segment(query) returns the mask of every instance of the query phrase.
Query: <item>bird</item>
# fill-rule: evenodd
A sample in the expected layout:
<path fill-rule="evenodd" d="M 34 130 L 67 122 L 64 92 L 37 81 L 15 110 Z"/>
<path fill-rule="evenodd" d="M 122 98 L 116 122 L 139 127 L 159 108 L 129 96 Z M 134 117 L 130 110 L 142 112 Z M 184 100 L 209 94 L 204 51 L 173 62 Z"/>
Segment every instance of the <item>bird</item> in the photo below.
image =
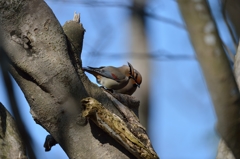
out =
<path fill-rule="evenodd" d="M 98 83 L 107 89 L 116 90 L 118 90 L 126 86 L 131 78 L 132 78 L 132 75 L 134 75 L 134 69 L 130 63 L 128 61 L 128 66 L 126 65 L 124 65 L 120 67 L 108 66 L 94 67 L 86 66 L 88 67 L 83 67 L 83 71 L 85 71 L 95 76 L 97 83 Z"/>
<path fill-rule="evenodd" d="M 114 90 L 114 92 L 119 93 L 131 95 L 136 91 L 137 87 L 140 88 L 140 86 L 142 82 L 142 77 L 140 73 L 135 69 L 134 70 L 131 75 L 132 77 L 133 78 L 129 79 L 128 84 L 124 87 L 120 89 L 116 90 Z"/>

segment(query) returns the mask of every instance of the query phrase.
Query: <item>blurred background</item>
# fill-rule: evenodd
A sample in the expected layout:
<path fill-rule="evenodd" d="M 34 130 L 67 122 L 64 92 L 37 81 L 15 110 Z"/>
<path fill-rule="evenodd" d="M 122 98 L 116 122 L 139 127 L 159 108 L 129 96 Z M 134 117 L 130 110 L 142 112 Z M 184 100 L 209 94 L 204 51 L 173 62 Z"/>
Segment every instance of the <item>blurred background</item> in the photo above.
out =
<path fill-rule="evenodd" d="M 214 110 L 201 69 L 193 48 L 183 19 L 176 0 L 104 0 L 46 0 L 46 2 L 52 10 L 61 24 L 62 25 L 67 21 L 72 19 L 74 11 L 80 13 L 80 20 L 86 30 L 83 43 L 82 58 L 83 66 L 91 66 L 95 67 L 104 66 L 121 66 L 129 62 L 143 75 L 143 82 L 141 86 L 133 95 L 140 99 L 140 119 L 142 124 L 147 127 L 147 130 L 155 150 L 162 159 L 214 159 L 216 155 L 219 137 L 215 130 L 216 118 Z M 45 152 L 43 146 L 47 132 L 40 126 L 34 122 L 29 112 L 30 108 L 23 94 L 18 86 L 13 79 L 15 96 L 19 106 L 19 110 L 27 130 L 31 137 L 31 143 L 37 159 L 54 159 L 52 158 L 64 159 L 68 158 L 59 145 L 53 147 L 50 152 Z M 224 2 L 220 0 L 209 0 L 212 14 L 223 42 L 230 52 L 236 53 L 235 45 L 226 22 L 226 14 L 223 12 Z M 6 85 L 2 77 L 2 72 L 0 69 L 0 100 L 7 108 L 11 112 L 9 99 L 6 92 Z M 88 76 L 92 82 L 96 83 L 95 78 L 88 74 Z"/>

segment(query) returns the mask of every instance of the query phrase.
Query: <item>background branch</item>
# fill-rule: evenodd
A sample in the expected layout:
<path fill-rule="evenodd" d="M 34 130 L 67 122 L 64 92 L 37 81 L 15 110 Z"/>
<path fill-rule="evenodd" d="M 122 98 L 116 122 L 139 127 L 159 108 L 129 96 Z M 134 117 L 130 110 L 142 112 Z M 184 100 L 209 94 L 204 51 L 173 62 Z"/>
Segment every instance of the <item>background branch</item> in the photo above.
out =
<path fill-rule="evenodd" d="M 194 1 L 178 0 L 179 4 L 182 14 L 184 18 L 194 47 L 198 58 L 200 63 L 213 101 L 217 116 L 218 120 L 217 128 L 221 136 L 232 151 L 236 158 L 240 158 L 240 133 L 239 112 L 240 98 L 238 88 L 227 57 L 222 48 L 222 44 L 212 18 L 206 1 Z M 195 9 L 197 5 L 201 5 L 201 9 Z"/>

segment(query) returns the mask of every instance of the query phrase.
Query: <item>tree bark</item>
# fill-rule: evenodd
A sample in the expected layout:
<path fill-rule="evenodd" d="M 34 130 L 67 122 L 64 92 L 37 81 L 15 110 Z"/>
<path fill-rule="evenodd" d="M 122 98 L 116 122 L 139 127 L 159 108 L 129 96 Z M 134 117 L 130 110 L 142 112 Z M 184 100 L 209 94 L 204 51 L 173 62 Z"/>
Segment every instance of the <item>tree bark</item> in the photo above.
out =
<path fill-rule="evenodd" d="M 0 102 L 0 151 L 0 158 L 9 159 L 14 159 L 12 158 L 19 159 L 27 159 L 25 151 L 25 147 L 23 143 L 19 134 L 17 126 L 13 118 L 10 114 Z"/>
<path fill-rule="evenodd" d="M 31 108 L 31 113 L 35 121 L 47 130 L 56 140 L 67 154 L 69 158 L 113 159 L 136 158 L 108 135 L 91 122 L 86 125 L 82 124 L 81 112 L 83 108 L 80 103 L 81 99 L 88 97 L 92 97 L 96 99 L 109 110 L 120 116 L 122 116 L 113 105 L 112 101 L 107 97 L 97 85 L 91 83 L 85 75 L 79 68 L 78 72 L 71 61 L 70 47 L 62 28 L 51 10 L 43 0 L 34 0 L 30 1 L 22 0 L 10 1 L 4 0 L 0 2 L 0 28 L 1 38 L 0 45 L 6 53 L 10 64 L 10 72 L 22 90 Z"/>
<path fill-rule="evenodd" d="M 231 150 L 236 158 L 240 158 L 240 125 L 239 118 L 240 116 L 239 111 L 240 99 L 239 92 L 233 73 L 226 55 L 224 51 L 215 25 L 210 13 L 208 5 L 206 0 L 196 1 L 182 0 L 178 0 L 181 11 L 183 17 L 186 23 L 190 36 L 192 42 L 196 52 L 197 56 L 202 68 L 212 99 L 216 112 L 218 120 L 217 128 L 221 136 L 225 141 L 227 145 Z"/>

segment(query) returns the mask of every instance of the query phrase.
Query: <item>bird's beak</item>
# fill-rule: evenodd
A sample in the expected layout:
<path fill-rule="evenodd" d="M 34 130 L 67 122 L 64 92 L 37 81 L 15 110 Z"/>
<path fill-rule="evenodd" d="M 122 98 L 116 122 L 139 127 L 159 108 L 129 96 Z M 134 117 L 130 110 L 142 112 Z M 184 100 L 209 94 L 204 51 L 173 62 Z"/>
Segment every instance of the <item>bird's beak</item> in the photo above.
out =
<path fill-rule="evenodd" d="M 139 89 L 140 87 L 140 85 L 136 83 L 134 85 L 138 87 Z"/>

